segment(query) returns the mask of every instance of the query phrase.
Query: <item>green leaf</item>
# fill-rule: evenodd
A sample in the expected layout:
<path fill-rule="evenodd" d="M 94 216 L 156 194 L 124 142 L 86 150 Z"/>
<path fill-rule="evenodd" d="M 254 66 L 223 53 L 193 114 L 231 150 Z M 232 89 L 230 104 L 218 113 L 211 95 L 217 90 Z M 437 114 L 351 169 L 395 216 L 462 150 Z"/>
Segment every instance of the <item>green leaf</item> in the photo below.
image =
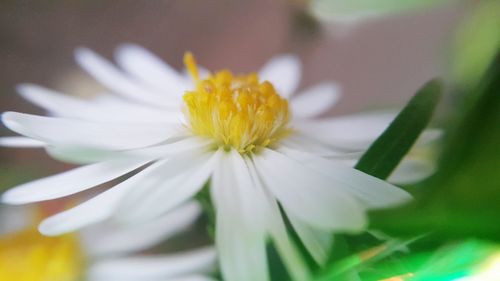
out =
<path fill-rule="evenodd" d="M 496 0 L 485 0 L 477 2 L 477 6 L 463 23 L 456 36 L 456 43 L 453 50 L 453 63 L 452 75 L 455 81 L 465 88 L 474 87 L 484 74 L 495 57 L 497 51 L 500 47 L 500 1 Z"/>
<path fill-rule="evenodd" d="M 437 80 L 432 80 L 423 86 L 376 141 L 372 144 L 356 165 L 355 168 L 366 173 L 381 179 L 386 179 L 397 166 L 402 159 L 412 147 L 420 134 L 428 124 L 432 116 L 441 95 L 441 83 Z"/>

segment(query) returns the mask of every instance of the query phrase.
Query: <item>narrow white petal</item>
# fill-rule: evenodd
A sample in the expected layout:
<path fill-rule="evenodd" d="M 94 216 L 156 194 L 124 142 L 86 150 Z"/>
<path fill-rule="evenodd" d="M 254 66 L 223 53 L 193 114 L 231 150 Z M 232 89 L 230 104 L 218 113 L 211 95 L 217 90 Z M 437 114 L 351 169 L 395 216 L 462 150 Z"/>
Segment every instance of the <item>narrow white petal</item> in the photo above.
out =
<path fill-rule="evenodd" d="M 41 222 L 39 229 L 42 234 L 51 236 L 58 235 L 76 230 L 85 226 L 105 220 L 109 218 L 117 208 L 118 204 L 125 194 L 132 188 L 136 187 L 154 171 L 161 167 L 163 163 L 159 162 L 146 168 L 132 177 L 77 206 L 65 211 L 52 216 Z"/>
<path fill-rule="evenodd" d="M 292 112 L 294 118 L 310 118 L 318 116 L 326 112 L 336 104 L 340 97 L 340 89 L 337 84 L 330 82 L 319 84 L 305 90 L 298 95 L 292 97 L 290 101 Z"/>
<path fill-rule="evenodd" d="M 307 152 L 326 157 L 343 157 L 347 154 L 352 154 L 352 152 L 346 152 L 346 151 L 327 144 L 299 132 L 294 132 L 289 136 L 282 140 L 280 140 L 279 144 L 288 147 L 298 150 Z"/>
<path fill-rule="evenodd" d="M 255 193 L 255 186 L 244 161 L 238 153 L 233 150 L 229 153 L 224 153 L 214 171 L 211 188 L 213 201 L 216 207 L 216 243 L 222 272 L 225 280 L 230 281 L 242 281 L 269 280 L 269 276 L 265 246 L 265 224 L 263 224 L 262 210 L 261 205 L 265 202 L 259 201 Z"/>
<path fill-rule="evenodd" d="M 261 153 L 254 158 L 256 167 L 266 186 L 283 205 L 284 209 L 303 221 L 320 229 L 331 230 L 358 231 L 362 229 L 366 226 L 366 218 L 363 209 L 355 198 L 334 181 L 324 175 L 293 159 L 282 154 L 265 148 Z"/>
<path fill-rule="evenodd" d="M 174 107 L 168 106 L 163 106 L 160 104 L 153 106 L 139 103 L 106 93 L 93 97 L 91 100 L 92 105 L 98 107 L 100 111 L 109 112 L 109 115 L 113 114 L 113 117 L 109 116 L 110 121 L 147 122 L 147 121 L 166 122 L 179 122 L 185 120 L 180 105 Z"/>
<path fill-rule="evenodd" d="M 70 117 L 81 116 L 83 110 L 89 112 L 90 106 L 87 105 L 85 100 L 84 100 L 57 92 L 34 84 L 21 84 L 17 86 L 17 90 L 22 97 L 36 105 L 41 107 L 56 115 Z M 89 119 L 93 117 L 90 115 Z"/>
<path fill-rule="evenodd" d="M 346 165 L 337 163 L 334 161 L 330 160 L 310 154 L 284 148 L 280 148 L 281 152 L 301 163 L 305 166 L 316 170 L 331 180 L 331 184 L 357 197 L 368 208 L 384 208 L 400 204 L 411 200 L 411 196 L 406 191 L 380 179 L 371 176 Z"/>
<path fill-rule="evenodd" d="M 287 231 L 279 210 L 276 205 L 269 218 L 271 226 L 270 229 L 271 236 L 275 244 L 277 250 L 284 262 L 289 273 L 295 281 L 308 281 L 312 279 L 312 274 L 309 270 L 301 254 L 287 232 Z"/>
<path fill-rule="evenodd" d="M 177 138 L 173 137 L 171 142 L 164 144 L 137 149 L 121 151 L 113 151 L 89 147 L 73 146 L 66 146 L 62 145 L 47 147 L 47 152 L 54 158 L 65 162 L 79 164 L 86 164 L 117 159 L 143 158 L 158 159 L 167 158 L 197 150 L 202 151 L 208 150 L 211 144 L 209 140 L 203 139 L 196 137 L 185 137 L 181 136 Z"/>
<path fill-rule="evenodd" d="M 275 87 L 280 95 L 285 98 L 290 98 L 297 88 L 300 82 L 301 76 L 301 64 L 298 58 L 294 56 L 290 55 L 280 55 L 282 56 L 275 57 L 268 61 L 259 72 L 259 76 L 261 80 L 266 80 L 272 83 Z"/>
<path fill-rule="evenodd" d="M 148 85 L 156 89 L 165 93 L 165 98 L 181 97 L 187 89 L 187 84 L 185 78 L 161 59 L 156 56 L 149 51 L 142 47 L 134 44 L 124 44 L 118 48 L 116 55 L 116 59 L 119 65 L 135 78 Z"/>
<path fill-rule="evenodd" d="M 2 115 L 2 120 L 8 128 L 20 134 L 51 144 L 76 146 L 93 147 L 112 150 L 129 149 L 147 146 L 159 143 L 171 137 L 176 131 L 175 126 L 168 123 L 112 123 L 94 122 L 79 120 L 62 118 L 48 117 L 12 112 L 7 112 Z"/>
<path fill-rule="evenodd" d="M 56 146 L 50 146 L 46 147 L 46 152 L 53 158 L 63 162 L 75 164 L 80 165 L 85 165 L 100 162 L 110 161 L 118 159 L 123 158 L 120 151 L 113 151 L 105 149 L 100 149 L 91 147 L 73 146 L 58 145 Z"/>
<path fill-rule="evenodd" d="M 166 278 L 160 277 L 145 278 L 141 277 L 135 277 L 133 276 L 129 278 L 125 277 L 118 277 L 122 279 L 118 279 L 116 280 L 114 279 L 110 280 L 109 277 L 97 275 L 98 276 L 94 276 L 86 277 L 85 281 L 218 281 L 214 279 L 206 276 L 200 275 L 187 275 L 171 277 Z"/>
<path fill-rule="evenodd" d="M 65 172 L 17 186 L 5 192 L 2 197 L 2 202 L 10 204 L 22 204 L 47 200 L 63 197 L 85 190 L 114 179 L 138 168 L 146 164 L 150 160 L 142 160 L 134 159 L 132 160 L 119 160 L 99 163 L 81 167 Z"/>
<path fill-rule="evenodd" d="M 293 226 L 294 229 L 309 252 L 318 264 L 325 265 L 329 256 L 332 243 L 332 233 L 317 229 L 309 226 L 293 216 L 289 215 L 288 217 Z"/>
<path fill-rule="evenodd" d="M 396 115 L 392 112 L 382 112 L 364 113 L 354 115 L 323 119 L 311 121 L 295 122 L 293 126 L 304 134 L 308 135 L 340 148 L 352 150 L 366 150 L 377 137 L 385 130 L 392 121 Z"/>
<path fill-rule="evenodd" d="M 198 275 L 188 275 L 190 276 L 175 277 L 174 279 L 168 280 L 161 280 L 164 281 L 217 281 L 214 279 L 209 277 Z M 140 281 L 144 281 L 146 280 L 142 280 Z M 158 281 L 160 281 L 159 279 Z"/>
<path fill-rule="evenodd" d="M 93 256 L 105 256 L 121 254 L 147 249 L 171 237 L 188 228 L 197 218 L 201 211 L 200 205 L 195 202 L 190 202 L 164 215 L 141 224 L 125 225 L 117 225 L 112 223 L 112 221 L 107 221 L 92 227 L 83 231 L 83 240 L 87 254 Z"/>
<path fill-rule="evenodd" d="M 155 107 L 142 105 L 138 103 L 132 103 L 120 98 L 102 97 L 96 97 L 89 99 L 78 98 L 36 85 L 30 84 L 22 84 L 17 87 L 19 93 L 27 100 L 49 111 L 53 115 L 63 117 L 70 117 L 93 121 L 130 121 L 134 122 L 143 121 L 151 121 L 155 122 L 164 121 L 177 121 L 181 114 L 180 110 L 175 111 L 169 110 L 161 110 Z M 101 99 L 112 99 L 112 102 L 102 103 Z"/>
<path fill-rule="evenodd" d="M 161 173 L 149 177 L 148 181 L 128 194 L 122 204 L 120 210 L 117 214 L 119 220 L 127 222 L 140 222 L 160 216 L 193 197 L 205 184 L 212 173 L 213 167 L 219 156 L 219 152 L 212 155 L 199 151 L 188 154 L 183 154 L 169 159 L 165 166 L 162 168 Z"/>
<path fill-rule="evenodd" d="M 443 130 L 439 129 L 425 129 L 421 134 L 417 140 L 415 145 L 419 146 L 428 145 L 437 141 L 442 138 L 444 133 Z"/>
<path fill-rule="evenodd" d="M 286 267 L 293 280 L 298 281 L 307 281 L 311 280 L 311 273 L 301 254 L 292 240 L 288 233 L 276 200 L 274 199 L 264 187 L 260 178 L 257 172 L 254 164 L 250 159 L 246 159 L 247 165 L 254 181 L 256 194 L 262 202 L 259 208 L 263 210 L 264 215 L 267 219 L 267 228 Z"/>
<path fill-rule="evenodd" d="M 184 253 L 177 254 L 137 257 L 109 259 L 100 261 L 89 267 L 88 274 L 91 279 L 104 280 L 154 280 L 158 279 L 169 280 L 174 277 L 182 278 L 185 274 L 193 274 L 207 272 L 211 271 L 215 265 L 216 255 L 214 248 L 209 247 Z"/>
<path fill-rule="evenodd" d="M 12 137 L 0 137 L 0 146 L 9 147 L 30 148 L 34 148 L 45 147 L 46 145 L 47 144 L 41 141 L 29 138 L 23 137 L 14 136 Z"/>
<path fill-rule="evenodd" d="M 204 276 L 199 276 L 200 275 L 196 276 L 187 276 L 177 277 L 174 279 L 169 281 L 217 281 L 215 279 Z M 170 280 L 166 280 L 168 281 Z"/>
<path fill-rule="evenodd" d="M 105 59 L 90 50 L 84 48 L 76 49 L 75 57 L 80 66 L 88 72 L 95 79 L 114 92 L 137 101 L 144 102 L 153 105 L 173 106 L 171 99 L 166 98 L 162 93 L 156 92 L 151 90 L 147 90 L 128 78 L 115 67 Z"/>
<path fill-rule="evenodd" d="M 403 160 L 393 172 L 388 179 L 388 181 L 397 184 L 403 184 L 401 185 L 409 184 L 413 184 L 418 182 L 428 177 L 433 174 L 436 170 L 436 164 L 431 160 L 415 158 L 410 158 L 403 159 Z"/>
<path fill-rule="evenodd" d="M 197 151 L 206 152 L 213 145 L 213 141 L 209 139 L 187 136 L 189 137 L 179 137 L 179 140 L 170 142 L 166 144 L 163 144 L 140 149 L 133 150 L 127 151 L 122 152 L 122 154 L 128 157 L 140 157 L 163 158 L 171 156 L 179 155 L 190 152 Z"/>

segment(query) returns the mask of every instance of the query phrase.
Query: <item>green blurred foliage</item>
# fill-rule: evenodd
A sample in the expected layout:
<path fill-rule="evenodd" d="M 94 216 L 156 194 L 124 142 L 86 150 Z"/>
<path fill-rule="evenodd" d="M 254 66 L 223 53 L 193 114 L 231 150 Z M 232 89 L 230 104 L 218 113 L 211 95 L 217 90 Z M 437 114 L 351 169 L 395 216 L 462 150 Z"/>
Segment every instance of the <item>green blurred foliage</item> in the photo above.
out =
<path fill-rule="evenodd" d="M 0 164 L 0 194 L 7 189 L 12 187 L 40 177 L 46 174 L 45 169 L 40 169 L 40 167 L 36 167 L 32 165 L 26 165 L 21 168 L 12 166 L 13 165 Z"/>
<path fill-rule="evenodd" d="M 458 33 L 454 50 L 452 75 L 454 80 L 463 88 L 470 88 L 475 86 L 477 82 L 482 76 L 494 58 L 498 49 L 500 48 L 500 1 L 496 0 L 482 0 L 467 19 L 463 23 Z"/>
<path fill-rule="evenodd" d="M 498 58 L 477 87 L 467 92 L 457 112 L 460 113 L 452 120 L 444 146 L 438 170 L 434 176 L 415 187 L 419 192 L 415 201 L 408 205 L 392 210 L 378 211 L 371 214 L 371 223 L 373 228 L 380 229 L 393 235 L 402 236 L 431 232 L 436 236 L 443 239 L 476 237 L 488 239 L 500 240 L 500 225 L 498 221 L 500 210 L 500 80 L 500 66 Z"/>
<path fill-rule="evenodd" d="M 410 281 L 444 281 L 455 280 L 459 278 L 471 276 L 481 273 L 481 271 L 488 270 L 487 266 L 488 260 L 500 253 L 500 245 L 478 240 L 468 240 L 463 242 L 454 242 L 443 246 L 436 250 L 410 251 L 405 253 L 399 252 L 387 258 L 382 259 L 375 263 L 364 265 L 359 269 L 361 277 L 363 281 L 374 281 L 397 277 Z"/>

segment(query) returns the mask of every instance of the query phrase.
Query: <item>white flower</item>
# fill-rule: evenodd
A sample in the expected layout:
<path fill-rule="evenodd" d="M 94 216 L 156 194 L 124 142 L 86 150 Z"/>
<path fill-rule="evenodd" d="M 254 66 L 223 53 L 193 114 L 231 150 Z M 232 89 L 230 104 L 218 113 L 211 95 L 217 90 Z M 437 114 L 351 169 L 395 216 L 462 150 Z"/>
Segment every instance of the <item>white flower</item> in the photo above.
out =
<path fill-rule="evenodd" d="M 382 4 L 371 1 L 356 1 L 334 0 L 314 0 L 309 2 L 309 9 L 311 13 L 319 19 L 328 22 L 353 24 L 382 17 L 400 14 L 408 12 L 433 8 L 451 2 L 448 0 L 441 0 L 421 1 L 417 0 L 397 1 L 391 1 Z"/>
<path fill-rule="evenodd" d="M 61 280 L 74 281 L 81 280 L 83 276 L 88 281 L 146 281 L 150 280 L 191 281 L 214 281 L 203 274 L 214 270 L 216 253 L 212 246 L 173 254 L 133 255 L 138 251 L 146 249 L 185 230 L 199 215 L 200 209 L 197 204 L 191 202 L 162 217 L 134 227 L 117 226 L 110 221 L 99 223 L 76 234 L 68 234 L 56 237 L 46 237 L 39 234 L 35 226 L 40 212 L 34 208 L 5 207 L 1 208 L 0 224 L 2 232 L 0 238 L 0 276 L 6 280 Z"/>
<path fill-rule="evenodd" d="M 330 83 L 321 84 L 293 97 L 300 79 L 300 64 L 297 58 L 287 55 L 274 58 L 256 74 L 237 76 L 226 70 L 210 74 L 198 67 L 190 54 L 185 55 L 185 62 L 192 79 L 186 74 L 178 73 L 162 61 L 138 46 L 128 45 L 119 48 L 116 58 L 121 70 L 87 49 L 76 51 L 76 60 L 87 72 L 109 89 L 110 93 L 88 100 L 81 100 L 33 85 L 23 85 L 18 88 L 24 97 L 49 111 L 55 117 L 46 117 L 10 112 L 3 114 L 3 122 L 10 129 L 29 138 L 3 138 L 3 145 L 42 146 L 55 158 L 88 165 L 63 173 L 22 185 L 8 191 L 2 197 L 5 203 L 21 204 L 63 197 L 91 188 L 143 167 L 140 171 L 128 179 L 82 204 L 45 220 L 39 228 L 44 234 L 54 235 L 70 231 L 112 217 L 129 222 L 142 221 L 160 216 L 191 198 L 209 181 L 211 194 L 216 210 L 216 243 L 223 275 L 227 281 L 268 280 L 265 246 L 268 238 L 272 239 L 294 279 L 307 280 L 310 274 L 286 231 L 280 206 L 313 257 L 322 265 L 326 260 L 331 231 L 359 232 L 366 227 L 366 209 L 389 207 L 411 199 L 405 191 L 343 164 L 347 154 L 360 155 L 390 122 L 393 114 L 376 114 L 315 121 L 311 119 L 327 111 L 338 99 L 337 85 Z"/>

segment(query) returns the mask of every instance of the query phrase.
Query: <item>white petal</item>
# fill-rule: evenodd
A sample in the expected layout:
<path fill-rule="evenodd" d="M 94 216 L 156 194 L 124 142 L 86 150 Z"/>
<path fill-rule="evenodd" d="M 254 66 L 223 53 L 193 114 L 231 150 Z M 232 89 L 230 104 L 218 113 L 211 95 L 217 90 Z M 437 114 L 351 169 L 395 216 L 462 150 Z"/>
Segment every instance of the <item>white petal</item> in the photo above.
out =
<path fill-rule="evenodd" d="M 164 281 L 217 281 L 214 279 L 209 277 L 198 275 L 188 275 L 190 276 L 175 277 L 174 279 L 168 280 L 161 280 Z M 142 281 L 146 281 L 144 280 L 139 280 Z M 159 279 L 158 281 L 160 281 Z"/>
<path fill-rule="evenodd" d="M 401 184 L 403 185 L 416 183 L 428 177 L 433 174 L 436 170 L 436 165 L 431 160 L 414 158 L 404 158 L 398 166 L 393 172 L 388 179 L 388 181 L 397 184 Z"/>
<path fill-rule="evenodd" d="M 65 146 L 62 145 L 47 147 L 47 152 L 54 158 L 66 162 L 78 164 L 86 164 L 111 160 L 116 159 L 145 158 L 155 159 L 166 158 L 190 152 L 191 151 L 206 151 L 211 146 L 211 142 L 208 140 L 195 137 L 183 137 L 175 138 L 173 137 L 171 142 L 164 144 L 138 149 L 122 151 L 112 151 L 101 149 L 85 147 Z"/>
<path fill-rule="evenodd" d="M 331 179 L 331 184 L 348 192 L 357 197 L 368 208 L 384 208 L 397 205 L 411 200 L 411 195 L 402 189 L 392 185 L 389 183 L 342 164 L 320 157 L 310 154 L 284 148 L 280 148 L 281 152 L 294 159 L 306 166 L 316 170 Z"/>
<path fill-rule="evenodd" d="M 46 152 L 53 158 L 63 162 L 81 165 L 85 165 L 94 163 L 99 162 L 110 161 L 122 158 L 120 151 L 112 151 L 104 149 L 99 149 L 90 147 L 72 146 L 59 145 L 55 146 L 50 146 L 46 147 Z"/>
<path fill-rule="evenodd" d="M 116 178 L 136 169 L 146 164 L 149 160 L 142 160 L 134 159 L 132 160 L 119 160 L 99 163 L 81 167 L 65 172 L 17 186 L 5 192 L 2 197 L 2 201 L 9 204 L 22 204 L 47 200 L 63 197 L 88 189 Z"/>
<path fill-rule="evenodd" d="M 152 176 L 139 187 L 135 189 L 125 198 L 117 215 L 119 220 L 127 222 L 139 222 L 151 219 L 161 215 L 167 212 L 191 198 L 200 190 L 207 181 L 213 171 L 213 167 L 219 156 L 219 152 L 212 155 L 202 152 L 194 152 L 191 154 L 185 154 L 170 158 L 159 174 Z"/>
<path fill-rule="evenodd" d="M 176 122 L 178 123 L 184 121 L 184 117 L 180 105 L 175 107 L 153 106 L 143 105 L 139 103 L 113 96 L 110 94 L 102 94 L 92 98 L 89 102 L 94 109 L 95 114 L 102 117 L 95 117 L 95 120 L 105 121 L 126 122 Z M 88 119 L 88 113 L 82 119 Z"/>
<path fill-rule="evenodd" d="M 83 99 L 60 93 L 37 85 L 29 84 L 22 84 L 17 87 L 20 94 L 29 101 L 47 110 L 53 115 L 63 117 L 69 117 L 95 121 L 130 121 L 134 122 L 143 121 L 157 122 L 162 121 L 177 121 L 181 115 L 180 109 L 176 111 L 168 110 L 161 110 L 155 107 L 148 107 L 138 103 L 134 104 L 123 99 L 107 97 L 97 97 L 90 99 Z M 113 102 L 102 103 L 102 99 L 111 99 Z"/>
<path fill-rule="evenodd" d="M 430 159 L 425 159 L 418 157 L 414 157 L 409 153 L 401 162 L 391 174 L 387 180 L 387 182 L 398 185 L 405 185 L 414 184 L 430 176 L 435 172 L 436 168 L 436 164 Z M 342 164 L 348 167 L 353 167 L 357 163 L 361 156 L 362 155 L 356 154 L 348 154 L 347 157 L 338 157 L 340 156 L 329 157 L 327 158 L 337 163 Z"/>
<path fill-rule="evenodd" d="M 166 99 L 164 94 L 150 90 L 147 90 L 136 83 L 127 77 L 106 60 L 90 50 L 84 48 L 76 49 L 75 58 L 82 68 L 83 68 L 98 81 L 108 88 L 116 93 L 137 101 L 144 102 L 153 105 L 173 106 L 179 104 L 173 103 L 171 99 L 167 98 Z"/>
<path fill-rule="evenodd" d="M 374 112 L 324 119 L 305 122 L 295 122 L 294 125 L 298 130 L 305 134 L 323 141 L 331 145 L 341 148 L 352 150 L 366 150 L 372 142 L 379 137 L 381 133 L 385 130 L 397 114 L 390 112 Z"/>
<path fill-rule="evenodd" d="M 319 140 L 310 137 L 306 135 L 299 132 L 295 132 L 290 135 L 282 140 L 280 140 L 279 144 L 288 147 L 298 150 L 307 152 L 326 157 L 345 157 L 346 154 L 354 154 L 351 152 L 346 152 L 346 151 L 324 143 Z"/>
<path fill-rule="evenodd" d="M 14 136 L 12 137 L 0 137 L 0 146 L 9 147 L 31 148 L 35 148 L 44 147 L 46 146 L 46 143 L 34 139 L 23 137 Z"/>
<path fill-rule="evenodd" d="M 140 81 L 165 93 L 165 97 L 181 97 L 187 89 L 188 84 L 183 76 L 167 64 L 161 59 L 156 56 L 149 51 L 142 47 L 134 44 L 124 44 L 118 48 L 116 55 L 116 59 L 119 65 L 129 73 Z"/>
<path fill-rule="evenodd" d="M 111 280 L 108 278 L 110 277 L 97 275 L 98 276 L 94 276 L 86 277 L 85 281 L 218 281 L 214 279 L 206 276 L 200 275 L 187 275 L 171 277 L 164 278 L 162 277 L 155 277 L 144 279 L 146 278 L 140 277 L 135 277 L 133 276 L 129 278 L 125 279 L 122 279 L 125 277 L 118 277 L 121 279 L 115 279 Z"/>
<path fill-rule="evenodd" d="M 130 157 L 134 156 L 137 157 L 163 158 L 171 156 L 179 155 L 195 151 L 207 152 L 209 148 L 213 146 L 213 141 L 209 139 L 194 137 L 179 137 L 179 140 L 170 142 L 165 144 L 158 145 L 145 148 L 127 151 L 122 152 L 125 156 Z"/>
<path fill-rule="evenodd" d="M 125 225 L 121 225 L 112 224 L 110 220 L 84 230 L 83 235 L 85 246 L 84 248 L 88 255 L 94 256 L 113 255 L 122 254 L 147 249 L 171 237 L 188 228 L 197 218 L 202 210 L 196 202 L 190 202 L 164 215 L 150 221 L 141 224 Z"/>
<path fill-rule="evenodd" d="M 291 213 L 301 220 L 320 229 L 331 230 L 358 231 L 364 228 L 366 224 L 366 220 L 364 210 L 354 197 L 340 187 L 333 181 L 324 175 L 280 153 L 265 148 L 260 155 L 256 155 L 255 160 L 256 167 L 266 186 L 282 204 L 285 210 Z"/>
<path fill-rule="evenodd" d="M 300 82 L 301 76 L 301 64 L 298 58 L 294 56 L 290 55 L 282 55 L 273 58 L 265 64 L 259 73 L 260 80 L 267 80 L 273 84 L 280 95 L 285 98 L 290 98 L 297 88 Z"/>
<path fill-rule="evenodd" d="M 261 206 L 264 202 L 258 200 L 254 190 L 253 180 L 244 161 L 238 153 L 233 150 L 229 153 L 224 153 L 217 165 L 212 178 L 211 194 L 216 208 L 216 242 L 222 273 L 226 281 L 242 281 L 269 280 L 269 276 L 265 244 L 265 224 L 263 224 L 262 210 Z"/>
<path fill-rule="evenodd" d="M 318 116 L 326 112 L 336 104 L 340 97 L 340 89 L 338 85 L 331 82 L 319 84 L 307 89 L 298 95 L 292 97 L 290 101 L 291 104 L 292 114 L 294 118 L 309 118 Z"/>
<path fill-rule="evenodd" d="M 260 196 L 262 203 L 260 207 L 263 211 L 267 221 L 268 230 L 281 257 L 289 273 L 292 277 L 292 280 L 301 281 L 307 281 L 312 279 L 310 271 L 301 254 L 289 235 L 277 203 L 275 200 L 263 186 L 254 164 L 248 157 L 246 160 L 251 176 L 254 180 L 256 194 Z"/>
<path fill-rule="evenodd" d="M 213 267 L 215 262 L 216 254 L 213 248 L 205 248 L 198 250 L 177 254 L 123 258 L 119 258 L 99 261 L 88 269 L 88 274 L 91 279 L 106 280 L 155 280 L 161 278 L 164 280 L 171 280 L 168 278 L 177 277 L 182 278 L 182 275 L 206 272 L 210 271 Z"/>
<path fill-rule="evenodd" d="M 442 138 L 444 133 L 443 130 L 439 129 L 425 129 L 421 134 L 417 140 L 415 146 L 420 146 L 429 145 L 437 141 Z"/>
<path fill-rule="evenodd" d="M 330 252 L 332 244 L 332 233 L 317 229 L 309 226 L 293 216 L 289 215 L 288 217 L 293 226 L 294 229 L 309 252 L 318 264 L 323 265 L 327 262 Z"/>
<path fill-rule="evenodd" d="M 190 275 L 192 276 L 187 276 L 177 277 L 174 279 L 170 280 L 171 281 L 216 281 L 215 279 L 204 276 L 196 275 L 198 276 Z M 165 280 L 168 281 L 170 281 L 169 280 Z M 140 280 L 143 281 L 145 280 Z"/>
<path fill-rule="evenodd" d="M 162 166 L 161 162 L 151 165 L 132 177 L 77 206 L 65 211 L 52 216 L 41 222 L 39 229 L 42 234 L 51 236 L 58 235 L 76 230 L 85 226 L 102 221 L 109 218 L 117 208 L 118 204 L 125 194 L 132 188 L 136 187 L 155 170 Z"/>
<path fill-rule="evenodd" d="M 89 122 L 81 120 L 39 116 L 14 112 L 7 112 L 2 115 L 2 120 L 8 128 L 20 134 L 42 141 L 52 144 L 75 146 L 93 147 L 113 150 L 128 149 L 147 146 L 159 143 L 169 138 L 176 131 L 175 126 L 168 123 L 113 123 Z"/>

